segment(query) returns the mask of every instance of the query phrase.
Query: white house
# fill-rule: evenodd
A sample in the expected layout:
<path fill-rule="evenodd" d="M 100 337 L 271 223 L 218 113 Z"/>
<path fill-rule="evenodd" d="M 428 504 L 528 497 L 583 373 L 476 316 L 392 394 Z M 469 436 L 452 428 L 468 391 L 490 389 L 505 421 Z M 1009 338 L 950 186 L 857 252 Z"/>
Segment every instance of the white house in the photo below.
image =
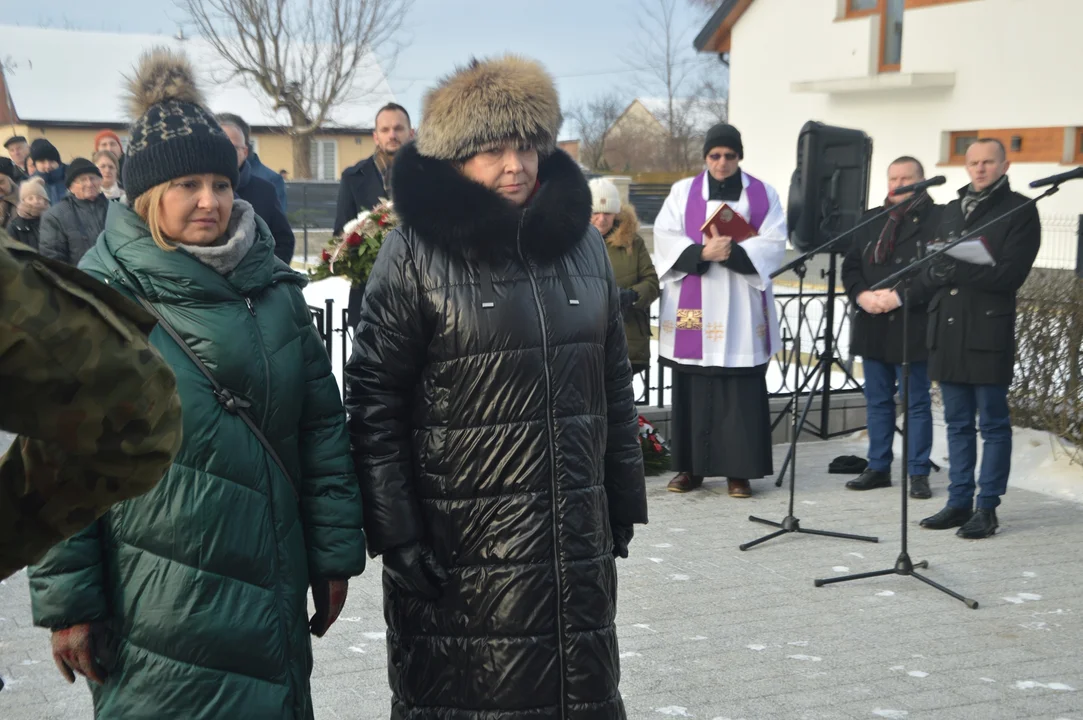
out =
<path fill-rule="evenodd" d="M 948 202 L 968 180 L 961 160 L 969 143 L 978 137 L 998 137 L 1009 149 L 1012 188 L 1032 196 L 1028 182 L 1083 165 L 1083 97 L 1073 82 L 1077 69 L 1083 66 L 1083 46 L 1077 32 L 1083 21 L 1083 0 L 725 0 L 694 43 L 703 52 L 730 53 L 730 119 L 743 133 L 747 167 L 785 193 L 795 164 L 798 133 L 808 119 L 866 131 L 874 141 L 870 204 L 877 205 L 886 193 L 886 164 L 899 155 L 913 155 L 925 163 L 927 176 L 946 174 L 948 184 L 930 191 L 938 202 Z M 1048 267 L 1075 267 L 1077 218 L 1083 211 L 1083 180 L 1065 184 L 1060 192 L 1039 204 L 1045 230 L 1039 264 Z"/>

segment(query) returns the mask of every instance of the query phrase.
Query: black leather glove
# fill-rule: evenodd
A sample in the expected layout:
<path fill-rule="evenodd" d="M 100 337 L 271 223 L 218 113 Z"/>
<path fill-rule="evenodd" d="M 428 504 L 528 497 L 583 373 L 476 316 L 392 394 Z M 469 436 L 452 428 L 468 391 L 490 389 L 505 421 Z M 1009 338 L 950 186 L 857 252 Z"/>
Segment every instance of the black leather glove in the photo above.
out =
<path fill-rule="evenodd" d="M 954 279 L 957 267 L 954 259 L 945 254 L 937 257 L 930 263 L 927 272 L 927 277 L 930 284 L 937 287 L 947 285 L 952 283 Z"/>
<path fill-rule="evenodd" d="M 639 293 L 633 289 L 627 288 L 620 288 L 619 293 L 620 305 L 622 309 L 630 309 L 639 298 Z"/>
<path fill-rule="evenodd" d="M 431 549 L 417 542 L 402 546 L 383 552 L 383 566 L 393 583 L 404 593 L 428 600 L 436 600 L 443 594 L 443 587 L 449 580 L 449 574 L 437 561 Z"/>
<path fill-rule="evenodd" d="M 627 559 L 629 555 L 628 547 L 634 535 L 634 526 L 620 526 L 614 525 L 612 528 L 614 543 L 613 556 Z"/>

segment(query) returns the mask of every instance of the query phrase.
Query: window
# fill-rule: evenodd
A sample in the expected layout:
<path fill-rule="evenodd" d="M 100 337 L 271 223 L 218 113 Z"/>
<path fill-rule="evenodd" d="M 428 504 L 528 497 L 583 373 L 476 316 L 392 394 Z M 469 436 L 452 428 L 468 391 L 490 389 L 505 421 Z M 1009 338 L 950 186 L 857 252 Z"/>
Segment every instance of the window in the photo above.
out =
<path fill-rule="evenodd" d="M 878 11 L 879 7 L 879 0 L 848 0 L 846 17 L 855 17 L 872 14 Z"/>
<path fill-rule="evenodd" d="M 847 0 L 845 15 L 846 19 L 879 16 L 880 31 L 879 54 L 877 65 L 879 72 L 898 72 L 901 67 L 902 39 L 904 14 L 911 0 Z"/>
<path fill-rule="evenodd" d="M 991 129 L 976 131 L 957 131 L 950 134 L 948 164 L 964 164 L 966 151 L 978 138 L 994 138 L 1000 140 L 1007 150 L 1009 160 L 1013 162 L 1030 162 L 1059 163 L 1063 161 L 1065 149 L 1065 127 L 1049 127 L 1047 128 Z M 1077 151 L 1082 149 L 1077 138 Z"/>
<path fill-rule="evenodd" d="M 978 139 L 978 131 L 952 132 L 951 140 L 950 158 L 952 162 L 964 162 L 967 149 Z"/>
<path fill-rule="evenodd" d="M 881 14 L 881 40 L 879 68 L 881 72 L 898 72 L 901 67 L 901 59 L 904 7 L 904 0 L 881 0 L 883 6 Z"/>
<path fill-rule="evenodd" d="M 333 181 L 337 179 L 337 140 L 312 140 L 310 156 L 310 172 L 313 180 Z"/>

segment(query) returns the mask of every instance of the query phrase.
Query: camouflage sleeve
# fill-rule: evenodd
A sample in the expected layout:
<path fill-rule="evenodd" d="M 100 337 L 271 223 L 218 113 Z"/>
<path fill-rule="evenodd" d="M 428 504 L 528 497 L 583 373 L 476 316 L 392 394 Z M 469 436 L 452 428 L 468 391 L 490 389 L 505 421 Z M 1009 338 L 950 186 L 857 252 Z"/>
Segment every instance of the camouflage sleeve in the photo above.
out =
<path fill-rule="evenodd" d="M 5 238 L 0 247 L 0 420 L 0 429 L 20 435 L 0 461 L 0 579 L 41 557 L 49 547 L 89 525 L 115 503 L 148 491 L 159 481 L 181 444 L 181 411 L 174 374 L 146 339 L 143 327 L 133 319 L 138 308 L 112 290 L 71 268 L 59 268 L 31 253 L 13 249 Z"/>

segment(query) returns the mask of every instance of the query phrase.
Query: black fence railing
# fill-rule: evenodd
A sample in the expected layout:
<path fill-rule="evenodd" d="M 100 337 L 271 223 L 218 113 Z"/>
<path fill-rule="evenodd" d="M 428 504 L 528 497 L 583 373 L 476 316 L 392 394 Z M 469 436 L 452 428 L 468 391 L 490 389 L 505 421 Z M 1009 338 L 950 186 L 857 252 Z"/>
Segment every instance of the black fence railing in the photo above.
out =
<path fill-rule="evenodd" d="M 769 361 L 767 377 L 769 394 L 773 397 L 791 396 L 796 382 L 799 392 L 806 393 L 813 388 L 831 394 L 861 392 L 861 386 L 851 373 L 849 360 L 840 356 L 839 348 L 846 346 L 850 328 L 851 304 L 847 297 L 826 292 L 786 293 L 776 293 L 776 309 L 779 316 L 781 347 Z M 346 307 L 339 311 L 336 325 L 334 301 L 327 298 L 324 307 L 309 306 L 313 321 L 332 359 L 337 345 L 342 366 L 348 361 L 353 339 L 353 330 L 348 324 Z M 653 399 L 656 407 L 666 407 L 672 386 L 671 370 L 657 360 L 635 378 L 637 404 L 646 405 Z M 821 364 L 825 364 L 816 388 L 809 387 Z M 798 323 L 802 347 L 796 345 Z M 652 315 L 652 321 L 656 323 L 658 318 Z"/>

